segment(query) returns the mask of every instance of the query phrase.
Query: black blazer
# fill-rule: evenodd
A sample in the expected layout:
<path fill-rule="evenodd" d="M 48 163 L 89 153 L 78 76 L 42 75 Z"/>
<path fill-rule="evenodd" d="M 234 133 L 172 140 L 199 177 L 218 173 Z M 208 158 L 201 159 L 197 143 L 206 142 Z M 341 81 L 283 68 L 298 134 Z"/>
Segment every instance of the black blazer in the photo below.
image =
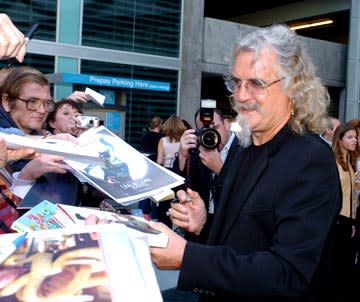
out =
<path fill-rule="evenodd" d="M 295 135 L 286 125 L 263 149 L 256 163 L 248 173 L 241 187 L 233 188 L 247 149 L 239 149 L 231 164 L 223 189 L 208 239 L 208 246 L 191 242 L 187 243 L 178 282 L 178 289 L 193 290 L 203 294 L 202 301 L 330 301 L 329 296 L 331 292 L 331 246 L 333 242 L 333 231 L 335 220 L 341 205 L 341 188 L 334 157 L 331 150 L 315 134 Z"/>

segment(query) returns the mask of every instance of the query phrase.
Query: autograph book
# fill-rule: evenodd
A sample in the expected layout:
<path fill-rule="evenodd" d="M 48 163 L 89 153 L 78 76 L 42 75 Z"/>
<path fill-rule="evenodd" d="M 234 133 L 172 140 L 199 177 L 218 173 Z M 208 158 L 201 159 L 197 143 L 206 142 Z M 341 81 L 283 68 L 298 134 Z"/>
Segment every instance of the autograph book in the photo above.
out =
<path fill-rule="evenodd" d="M 7 253 L 6 247 L 16 242 L 16 249 L 5 255 L 4 260 L 0 264 L 0 301 L 19 302 L 41 301 L 46 302 L 82 301 L 107 302 L 126 302 L 139 301 L 158 302 L 162 301 L 161 295 L 146 242 L 142 237 L 129 237 L 121 225 L 95 225 L 80 228 L 51 230 L 30 232 L 26 234 L 9 234 L 1 235 L 0 253 Z"/>
<path fill-rule="evenodd" d="M 102 219 L 106 219 L 113 223 L 120 224 L 126 227 L 126 230 L 130 236 L 136 236 L 141 235 L 147 238 L 149 246 L 166 247 L 168 240 L 168 236 L 164 233 L 158 231 L 150 227 L 147 221 L 143 218 L 125 214 L 120 214 L 83 207 L 72 206 L 63 204 L 56 204 L 47 200 L 44 200 L 25 213 L 19 218 L 12 223 L 11 228 L 18 232 L 25 232 L 73 227 L 79 225 L 84 225 L 87 217 L 92 214 Z"/>

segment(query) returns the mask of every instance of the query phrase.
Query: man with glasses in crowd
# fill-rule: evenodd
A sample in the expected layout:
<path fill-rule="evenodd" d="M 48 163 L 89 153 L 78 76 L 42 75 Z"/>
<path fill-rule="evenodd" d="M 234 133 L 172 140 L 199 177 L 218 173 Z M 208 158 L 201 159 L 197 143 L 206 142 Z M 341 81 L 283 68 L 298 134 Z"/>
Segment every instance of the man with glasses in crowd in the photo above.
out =
<path fill-rule="evenodd" d="M 2 99 L 2 108 L 1 112 L 3 116 L 0 122 L 0 127 L 8 128 L 9 127 L 16 127 L 20 129 L 26 134 L 36 134 L 41 135 L 44 123 L 49 112 L 53 110 L 55 106 L 55 103 L 52 99 L 50 93 L 50 86 L 46 77 L 39 71 L 30 67 L 19 67 L 11 71 L 4 81 L 1 89 Z"/>
<path fill-rule="evenodd" d="M 46 76 L 36 69 L 24 66 L 12 69 L 4 80 L 1 86 L 1 94 L 2 102 L 0 108 L 0 128 L 12 128 L 19 129 L 25 135 L 43 135 L 43 126 L 49 111 L 53 110 L 55 104 L 50 95 L 50 86 Z M 23 160 L 11 163 L 13 170 L 19 172 L 28 161 Z"/>
<path fill-rule="evenodd" d="M 38 70 L 31 67 L 24 66 L 13 68 L 3 81 L 1 88 L 2 105 L 0 108 L 0 128 L 17 128 L 25 135 L 43 135 L 43 126 L 49 112 L 53 110 L 55 105 L 50 93 L 50 85 L 45 75 Z M 55 198 L 53 202 L 64 202 L 68 204 L 77 204 L 79 189 L 81 188 L 80 183 L 71 173 L 67 173 L 62 163 L 63 157 L 52 155 L 41 155 L 39 158 L 9 162 L 12 172 L 18 172 L 13 174 L 14 178 L 14 183 L 19 187 L 23 186 L 26 193 L 30 185 L 31 189 L 30 192 L 43 199 L 50 199 Z M 38 169 L 31 169 L 31 175 L 22 173 L 23 166 L 32 164 L 37 161 Z M 43 192 L 43 196 L 36 195 Z M 21 194 L 16 192 L 21 197 L 25 197 Z"/>
<path fill-rule="evenodd" d="M 315 74 L 314 67 L 299 38 L 286 26 L 276 25 L 254 30 L 242 38 L 234 48 L 230 75 L 227 79 L 227 85 L 232 93 L 234 109 L 238 114 L 237 120 L 241 129 L 238 133 L 240 143 L 245 148 L 239 148 L 232 160 L 208 236 L 206 245 L 188 241 L 160 223 L 151 222 L 152 226 L 168 234 L 169 240 L 167 248 L 151 248 L 152 260 L 159 269 L 180 269 L 177 289 L 192 290 L 200 294 L 200 301 L 285 302 L 336 301 L 333 265 L 334 228 L 341 205 L 341 189 L 335 161 L 331 150 L 318 135 L 327 127 L 327 108 L 330 102 L 327 91 Z M 179 203 L 172 204 L 170 215 L 172 222 L 190 232 L 200 233 L 207 225 L 207 212 L 203 201 L 196 191 L 178 191 Z"/>

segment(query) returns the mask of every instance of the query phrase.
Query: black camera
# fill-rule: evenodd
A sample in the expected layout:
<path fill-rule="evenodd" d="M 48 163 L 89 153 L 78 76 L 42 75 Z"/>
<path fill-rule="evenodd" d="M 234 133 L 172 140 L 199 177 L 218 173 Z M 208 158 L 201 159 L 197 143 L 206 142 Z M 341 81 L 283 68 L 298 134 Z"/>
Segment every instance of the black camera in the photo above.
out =
<path fill-rule="evenodd" d="M 197 129 L 195 134 L 198 136 L 198 143 L 205 148 L 210 150 L 215 149 L 218 147 L 221 141 L 221 137 L 219 133 L 216 129 L 209 127 L 213 123 L 214 111 L 216 107 L 216 100 L 212 100 L 206 99 L 208 100 L 202 100 L 201 102 L 200 115 L 200 119 L 203 124 L 203 128 Z M 190 154 L 194 154 L 198 153 L 198 149 L 197 148 L 193 149 L 190 149 Z"/>

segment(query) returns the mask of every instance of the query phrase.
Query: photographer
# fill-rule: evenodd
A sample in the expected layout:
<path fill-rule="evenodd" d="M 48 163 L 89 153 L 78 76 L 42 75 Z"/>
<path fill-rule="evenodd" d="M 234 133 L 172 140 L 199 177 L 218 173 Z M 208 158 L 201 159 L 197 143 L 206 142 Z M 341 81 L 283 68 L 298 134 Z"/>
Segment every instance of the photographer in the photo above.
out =
<path fill-rule="evenodd" d="M 180 148 L 174 162 L 173 171 L 185 177 L 187 181 L 186 185 L 190 188 L 198 192 L 204 201 L 210 218 L 215 210 L 227 169 L 235 152 L 238 147 L 238 138 L 230 131 L 231 123 L 231 116 L 226 116 L 218 109 L 213 109 L 212 120 L 209 124 L 209 129 L 214 129 L 219 133 L 220 139 L 220 143 L 215 149 L 207 149 L 201 145 L 199 147 L 199 140 L 195 129 L 186 130 L 182 136 L 180 142 Z M 185 234 L 186 238 L 193 241 L 202 241 L 206 239 L 206 231 L 203 231 L 200 237 L 189 233 Z M 197 129 L 203 129 L 204 123 L 201 119 L 201 108 L 195 114 L 195 124 Z"/>
<path fill-rule="evenodd" d="M 48 114 L 46 121 L 46 126 L 47 130 L 53 134 L 62 133 L 69 133 L 74 136 L 78 136 L 87 129 L 82 128 L 78 128 L 75 120 L 79 115 L 83 114 L 82 108 L 79 103 L 71 99 L 62 99 L 57 101 L 55 105 L 54 110 Z"/>
<path fill-rule="evenodd" d="M 80 136 L 83 133 L 90 128 L 99 126 L 99 119 L 94 116 L 88 116 L 84 115 L 81 104 L 73 99 L 67 98 L 63 98 L 55 103 L 55 107 L 51 113 L 50 111 L 46 120 L 46 128 L 49 132 L 53 134 L 64 133 L 68 133 L 76 137 Z"/>

